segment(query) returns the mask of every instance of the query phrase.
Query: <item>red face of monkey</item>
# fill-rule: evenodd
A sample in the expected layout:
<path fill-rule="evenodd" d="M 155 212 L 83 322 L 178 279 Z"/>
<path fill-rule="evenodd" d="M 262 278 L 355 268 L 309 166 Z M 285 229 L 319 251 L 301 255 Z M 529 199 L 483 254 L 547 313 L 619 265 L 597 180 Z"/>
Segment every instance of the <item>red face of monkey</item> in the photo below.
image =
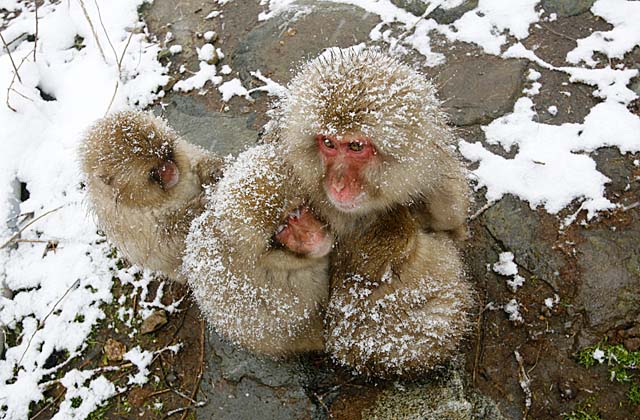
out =
<path fill-rule="evenodd" d="M 371 140 L 360 134 L 348 134 L 341 136 L 323 135 L 316 135 L 317 146 L 324 166 L 324 189 L 329 199 L 335 207 L 345 212 L 353 212 L 358 210 L 367 199 L 366 183 L 364 172 L 367 168 L 377 163 L 379 159 L 377 151 Z"/>

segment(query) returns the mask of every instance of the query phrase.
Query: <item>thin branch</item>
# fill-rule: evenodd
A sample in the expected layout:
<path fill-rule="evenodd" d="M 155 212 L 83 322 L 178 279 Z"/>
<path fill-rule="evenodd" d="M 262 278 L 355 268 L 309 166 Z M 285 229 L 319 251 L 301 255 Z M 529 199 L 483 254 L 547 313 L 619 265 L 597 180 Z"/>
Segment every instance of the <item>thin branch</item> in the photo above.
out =
<path fill-rule="evenodd" d="M 78 0 L 83 11 L 85 17 L 91 29 L 92 33 L 94 37 L 99 50 L 102 57 L 105 62 L 107 61 L 102 47 L 99 40 L 97 33 L 90 17 L 83 0 Z"/>
<path fill-rule="evenodd" d="M 36 62 L 36 58 L 37 44 L 39 33 L 38 10 L 39 6 L 37 1 L 35 1 L 35 34 L 33 52 L 33 57 L 34 63 Z"/>
<path fill-rule="evenodd" d="M 38 326 L 29 339 L 26 347 L 22 355 L 17 364 L 20 367 L 21 363 L 29 348 L 33 339 L 38 331 L 44 326 L 44 324 L 48 318 L 55 310 L 59 303 L 67 296 L 70 291 L 79 285 L 81 279 L 79 279 L 74 282 L 56 302 L 51 309 L 43 319 L 39 322 Z"/>
<path fill-rule="evenodd" d="M 200 386 L 201 379 L 203 374 L 203 370 L 205 353 L 205 324 L 204 320 L 201 320 L 201 343 L 200 350 L 199 367 L 198 376 L 194 385 L 194 388 L 192 392 L 191 400 L 195 401 L 196 396 Z M 186 419 L 191 408 L 196 408 L 200 406 L 204 405 L 204 402 L 199 402 L 194 405 L 196 406 L 186 407 L 185 413 L 181 416 L 181 420 L 185 420 Z"/>
<path fill-rule="evenodd" d="M 3 37 L 1 31 L 0 33 L 0 39 L 2 42 L 6 50 L 13 67 L 15 76 L 17 76 L 18 79 L 21 84 L 23 82 L 22 81 L 19 74 L 18 69 L 14 61 L 10 50 L 8 45 Z"/>
<path fill-rule="evenodd" d="M 4 248 L 18 239 L 21 233 L 36 222 L 41 219 L 48 215 L 57 211 L 64 207 L 64 205 L 60 205 L 62 206 L 57 207 L 42 214 L 36 218 L 31 221 L 17 232 L 2 245 L 1 244 L 0 249 Z"/>
<path fill-rule="evenodd" d="M 97 10 L 100 23 L 104 33 L 111 48 L 114 55 L 114 58 L 117 62 L 118 58 L 117 53 L 111 41 L 104 24 L 102 18 L 101 13 L 97 0 L 93 0 Z M 120 72 L 120 67 L 118 66 L 119 74 Z"/>
<path fill-rule="evenodd" d="M 118 70 L 119 74 L 119 78 L 116 82 L 115 88 L 105 114 L 105 117 L 109 113 L 117 94 L 119 86 L 119 82 L 121 77 L 121 68 L 123 59 L 126 51 L 129 45 L 134 33 L 131 32 L 119 59 L 116 56 Z"/>
<path fill-rule="evenodd" d="M 473 221 L 474 220 L 484 213 L 484 212 L 495 204 L 495 202 L 489 202 L 487 203 L 479 209 L 472 215 L 468 218 L 469 221 Z"/>

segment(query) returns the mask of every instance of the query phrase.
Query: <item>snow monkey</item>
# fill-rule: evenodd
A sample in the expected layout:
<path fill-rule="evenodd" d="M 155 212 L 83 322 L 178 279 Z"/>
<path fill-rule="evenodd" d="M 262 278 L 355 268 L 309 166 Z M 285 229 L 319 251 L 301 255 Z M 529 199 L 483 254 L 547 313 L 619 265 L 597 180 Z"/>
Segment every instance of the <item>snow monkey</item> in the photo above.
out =
<path fill-rule="evenodd" d="M 326 318 L 327 349 L 337 361 L 359 372 L 382 377 L 420 373 L 444 362 L 460 341 L 467 323 L 467 313 L 472 303 L 472 287 L 465 281 L 460 258 L 452 240 L 464 238 L 469 196 L 463 168 L 453 151 L 453 135 L 447 127 L 432 85 L 419 73 L 389 56 L 374 49 L 330 51 L 304 65 L 289 85 L 289 92 L 276 109 L 274 126 L 294 175 L 320 218 L 327 221 L 336 237 L 335 257 L 332 261 L 330 298 Z"/>
<path fill-rule="evenodd" d="M 185 240 L 191 221 L 204 210 L 204 186 L 216 183 L 221 174 L 222 161 L 212 154 L 182 139 L 160 119 L 149 113 L 131 110 L 115 113 L 100 120 L 88 131 L 80 150 L 81 167 L 86 177 L 89 204 L 100 227 L 130 262 L 152 270 L 160 271 L 168 277 L 179 282 L 187 281 L 180 273 Z"/>
<path fill-rule="evenodd" d="M 333 237 L 303 199 L 288 169 L 283 163 L 282 153 L 272 143 L 255 147 L 239 155 L 236 161 L 224 169 L 225 175 L 216 188 L 208 191 L 206 211 L 194 221 L 187 239 L 184 268 L 190 286 L 203 314 L 216 331 L 235 344 L 257 353 L 273 356 L 281 356 L 299 352 L 324 350 L 323 329 L 323 317 L 329 292 L 328 256 L 333 244 Z"/>

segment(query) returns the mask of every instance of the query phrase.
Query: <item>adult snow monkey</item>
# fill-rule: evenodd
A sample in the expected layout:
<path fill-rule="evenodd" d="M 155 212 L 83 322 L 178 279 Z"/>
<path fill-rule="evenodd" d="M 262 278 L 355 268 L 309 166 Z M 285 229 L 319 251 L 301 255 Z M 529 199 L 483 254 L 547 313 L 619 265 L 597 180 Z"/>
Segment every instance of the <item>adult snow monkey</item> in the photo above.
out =
<path fill-rule="evenodd" d="M 328 256 L 333 244 L 333 237 L 305 202 L 283 159 L 282 154 L 274 145 L 267 144 L 255 147 L 239 155 L 236 161 L 224 169 L 225 176 L 216 187 L 208 192 L 206 211 L 195 220 L 188 236 L 184 261 L 184 270 L 195 298 L 206 319 L 218 333 L 233 343 L 255 353 L 272 356 L 284 356 L 295 353 L 324 350 L 323 329 L 323 317 L 329 291 Z"/>
<path fill-rule="evenodd" d="M 469 204 L 468 186 L 461 163 L 452 150 L 454 137 L 447 127 L 432 85 L 418 72 L 376 49 L 333 49 L 304 65 L 289 85 L 289 92 L 276 110 L 275 132 L 287 153 L 283 155 L 319 217 L 327 221 L 336 237 L 336 251 L 332 266 L 330 299 L 326 319 L 327 349 L 337 361 L 358 372 L 380 377 L 403 376 L 421 373 L 445 362 L 460 342 L 467 325 L 467 313 L 472 304 L 472 288 L 465 279 L 460 258 L 453 241 L 464 238 L 466 231 L 465 221 Z"/>
<path fill-rule="evenodd" d="M 86 177 L 88 201 L 100 227 L 129 261 L 148 269 L 161 272 L 169 278 L 182 283 L 187 280 L 180 272 L 186 235 L 193 219 L 204 210 L 204 185 L 215 185 L 221 174 L 222 161 L 213 154 L 180 138 L 163 120 L 147 112 L 131 110 L 115 113 L 99 120 L 89 129 L 80 148 L 81 167 Z"/>

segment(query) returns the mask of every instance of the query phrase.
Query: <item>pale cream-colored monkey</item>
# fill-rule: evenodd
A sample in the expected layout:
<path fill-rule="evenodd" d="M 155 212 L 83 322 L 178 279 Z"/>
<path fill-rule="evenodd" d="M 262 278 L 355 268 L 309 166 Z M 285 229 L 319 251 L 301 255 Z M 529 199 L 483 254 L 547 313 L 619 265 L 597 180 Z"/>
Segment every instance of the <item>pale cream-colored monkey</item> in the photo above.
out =
<path fill-rule="evenodd" d="M 420 74 L 397 60 L 375 49 L 353 50 L 330 51 L 305 65 L 289 85 L 289 93 L 278 106 L 273 131 L 285 151 L 284 156 L 312 208 L 329 224 L 336 237 L 337 248 L 332 266 L 331 291 L 327 319 L 327 349 L 337 361 L 357 371 L 376 376 L 410 375 L 430 369 L 446 361 L 460 342 L 472 303 L 472 288 L 465 279 L 460 258 L 452 240 L 464 238 L 469 195 L 463 167 L 453 150 L 454 138 L 441 111 L 433 86 Z"/>
<path fill-rule="evenodd" d="M 204 207 L 204 185 L 214 185 L 221 175 L 222 161 L 213 154 L 183 140 L 162 120 L 149 113 L 131 110 L 115 113 L 96 122 L 88 131 L 80 149 L 81 167 L 86 178 L 88 201 L 100 227 L 129 261 L 142 267 L 161 272 L 171 279 L 184 283 L 185 279 L 180 273 L 185 238 L 192 220 L 201 213 Z"/>
<path fill-rule="evenodd" d="M 187 240 L 184 262 L 184 271 L 201 310 L 208 322 L 221 335 L 233 343 L 253 352 L 273 356 L 282 356 L 300 352 L 324 350 L 323 329 L 323 318 L 328 296 L 328 255 L 332 248 L 333 238 L 307 204 L 277 147 L 263 144 L 240 154 L 235 162 L 224 169 L 225 175 L 216 188 L 208 191 L 206 211 L 195 220 Z"/>

